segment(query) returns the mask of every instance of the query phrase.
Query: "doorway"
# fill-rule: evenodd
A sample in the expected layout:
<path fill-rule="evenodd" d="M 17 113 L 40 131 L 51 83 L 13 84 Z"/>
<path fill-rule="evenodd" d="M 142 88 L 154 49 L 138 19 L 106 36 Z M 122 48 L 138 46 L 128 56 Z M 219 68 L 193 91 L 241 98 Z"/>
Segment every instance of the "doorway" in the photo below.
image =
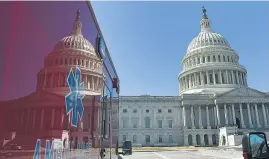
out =
<path fill-rule="evenodd" d="M 239 129 L 241 128 L 240 121 L 237 117 L 236 119 L 236 124 Z"/>

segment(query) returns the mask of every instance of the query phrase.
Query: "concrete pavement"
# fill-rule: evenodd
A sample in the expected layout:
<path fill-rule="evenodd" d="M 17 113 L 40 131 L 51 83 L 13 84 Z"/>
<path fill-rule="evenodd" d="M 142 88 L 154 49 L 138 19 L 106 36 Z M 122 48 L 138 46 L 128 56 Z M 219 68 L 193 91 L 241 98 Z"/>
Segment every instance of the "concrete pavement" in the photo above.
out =
<path fill-rule="evenodd" d="M 122 156 L 122 159 L 180 159 L 178 158 L 183 159 L 243 159 L 242 152 L 237 150 L 233 150 L 215 149 L 207 149 L 205 150 L 189 150 L 169 151 L 149 152 L 133 152 L 133 154 L 131 155 Z"/>

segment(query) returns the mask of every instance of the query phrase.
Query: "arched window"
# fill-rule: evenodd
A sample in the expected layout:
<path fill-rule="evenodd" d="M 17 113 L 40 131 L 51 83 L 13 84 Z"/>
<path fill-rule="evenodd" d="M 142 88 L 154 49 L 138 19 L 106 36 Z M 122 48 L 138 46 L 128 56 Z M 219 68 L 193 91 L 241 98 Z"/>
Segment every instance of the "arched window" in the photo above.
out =
<path fill-rule="evenodd" d="M 212 138 L 213 145 L 217 145 L 217 141 L 216 143 L 217 139 L 216 141 L 216 135 L 214 134 L 213 133 Z"/>
<path fill-rule="evenodd" d="M 205 145 L 209 145 L 208 139 L 208 135 L 206 133 L 204 136 L 204 141 Z"/>
<path fill-rule="evenodd" d="M 189 146 L 192 146 L 193 144 L 192 139 L 192 135 L 190 133 L 188 136 L 188 142 Z"/>
<path fill-rule="evenodd" d="M 201 144 L 200 139 L 200 135 L 198 133 L 196 136 L 196 141 L 197 145 L 200 145 Z"/>

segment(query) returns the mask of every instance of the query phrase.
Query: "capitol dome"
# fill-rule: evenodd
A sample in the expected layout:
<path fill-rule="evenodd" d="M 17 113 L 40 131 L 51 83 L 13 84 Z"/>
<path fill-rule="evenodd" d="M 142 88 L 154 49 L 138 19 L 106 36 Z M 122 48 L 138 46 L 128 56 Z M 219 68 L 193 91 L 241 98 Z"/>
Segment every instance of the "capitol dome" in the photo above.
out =
<path fill-rule="evenodd" d="M 201 30 L 199 34 L 192 40 L 187 49 L 187 52 L 182 61 L 182 71 L 179 75 L 179 90 L 180 94 L 186 93 L 187 94 L 199 93 L 202 94 L 213 94 L 220 93 L 239 87 L 247 87 L 247 71 L 243 66 L 239 64 L 239 56 L 233 49 L 225 38 L 211 29 L 211 23 L 209 19 L 206 14 L 206 11 L 203 7 L 203 17 L 200 22 Z"/>
<path fill-rule="evenodd" d="M 95 53 L 94 48 L 90 42 L 86 39 L 83 37 L 82 30 L 82 24 L 80 21 L 80 11 L 78 10 L 76 19 L 73 24 L 73 28 L 71 34 L 68 36 L 61 39 L 55 46 L 53 50 L 54 51 L 56 51 L 66 49 L 73 49 L 80 50 L 92 53 Z"/>
<path fill-rule="evenodd" d="M 100 95 L 103 85 L 104 78 L 103 73 L 103 64 L 92 45 L 88 40 L 83 37 L 82 30 L 82 24 L 80 21 L 80 10 L 78 10 L 75 21 L 73 23 L 73 27 L 71 33 L 67 36 L 61 39 L 54 47 L 52 52 L 47 55 L 44 60 L 44 66 L 38 74 L 37 77 L 37 90 L 46 90 L 46 91 L 62 95 L 68 94 L 70 90 L 67 82 L 67 78 L 71 70 L 74 72 L 76 67 L 79 67 L 81 71 L 81 81 L 83 81 L 85 89 L 84 90 L 85 95 Z"/>

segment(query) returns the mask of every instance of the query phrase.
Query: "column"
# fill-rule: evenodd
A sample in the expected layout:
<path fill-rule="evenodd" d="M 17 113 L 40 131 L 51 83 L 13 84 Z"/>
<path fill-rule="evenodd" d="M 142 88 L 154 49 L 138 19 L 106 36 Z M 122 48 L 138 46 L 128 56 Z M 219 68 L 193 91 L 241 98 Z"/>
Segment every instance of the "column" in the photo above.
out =
<path fill-rule="evenodd" d="M 227 112 L 226 104 L 224 104 L 224 110 L 225 120 L 225 124 L 228 125 L 228 121 Z"/>
<path fill-rule="evenodd" d="M 99 91 L 100 87 L 99 80 L 101 78 L 97 77 L 97 78 L 96 91 Z"/>
<path fill-rule="evenodd" d="M 233 124 L 236 125 L 235 111 L 234 104 L 232 104 L 232 112 L 233 120 Z"/>
<path fill-rule="evenodd" d="M 189 76 L 188 80 L 189 84 L 189 88 L 192 88 L 192 78 L 191 74 L 187 75 Z"/>
<path fill-rule="evenodd" d="M 232 73 L 232 81 L 234 85 L 235 83 L 235 78 L 233 70 L 231 71 Z"/>
<path fill-rule="evenodd" d="M 64 116 L 65 114 L 64 113 L 64 109 L 61 109 L 61 123 L 60 128 L 63 129 Z M 71 117 L 70 114 L 69 117 Z M 69 122 L 70 124 L 70 121 Z"/>
<path fill-rule="evenodd" d="M 199 114 L 199 128 L 202 129 L 203 129 L 202 121 L 201 112 L 201 107 L 200 104 L 198 108 Z"/>
<path fill-rule="evenodd" d="M 215 86 L 216 83 L 215 72 L 214 69 L 212 74 L 213 78 L 213 82 Z"/>
<path fill-rule="evenodd" d="M 51 123 L 51 128 L 54 128 L 54 124 L 55 116 L 55 108 L 52 108 L 52 112 Z"/>
<path fill-rule="evenodd" d="M 195 72 L 194 75 L 194 87 L 198 86 L 197 77 Z"/>
<path fill-rule="evenodd" d="M 238 72 L 239 81 L 240 85 L 243 85 L 242 74 L 241 72 Z M 240 74 L 239 75 L 239 73 L 240 73 Z"/>
<path fill-rule="evenodd" d="M 247 76 L 248 75 L 244 74 L 245 83 L 246 87 L 248 85 L 247 82 Z"/>
<path fill-rule="evenodd" d="M 245 86 L 244 73 L 241 73 L 242 84 Z"/>
<path fill-rule="evenodd" d="M 85 78 L 85 88 L 88 89 L 88 78 L 87 80 L 88 75 L 86 73 Z"/>
<path fill-rule="evenodd" d="M 217 114 L 216 107 L 213 107 L 212 112 L 214 116 L 214 126 L 217 127 L 218 126 L 217 119 Z"/>
<path fill-rule="evenodd" d="M 226 76 L 227 84 L 229 84 L 229 74 L 227 69 L 226 71 Z"/>
<path fill-rule="evenodd" d="M 58 87 L 62 86 L 60 85 L 61 79 L 61 73 L 59 71 L 58 76 L 57 88 Z"/>
<path fill-rule="evenodd" d="M 266 113 L 264 103 L 262 103 L 262 108 L 264 120 L 264 127 L 267 128 L 269 127 L 268 125 Z"/>
<path fill-rule="evenodd" d="M 248 115 L 250 128 L 253 128 L 251 116 L 250 108 L 250 104 L 248 103 L 247 102 Z"/>
<path fill-rule="evenodd" d="M 54 71 L 51 75 L 51 82 L 52 80 L 51 84 L 51 88 L 54 88 L 56 84 L 55 83 L 55 78 L 54 80 L 55 76 L 55 74 Z"/>
<path fill-rule="evenodd" d="M 191 117 L 192 129 L 195 129 L 194 120 L 193 110 L 193 106 L 191 106 Z"/>
<path fill-rule="evenodd" d="M 210 72 L 206 71 L 207 83 L 208 85 L 210 82 L 209 77 L 209 73 Z"/>
<path fill-rule="evenodd" d="M 36 109 L 34 107 L 33 112 L 33 123 L 32 128 L 35 128 L 35 121 L 36 113 Z"/>
<path fill-rule="evenodd" d="M 209 117 L 208 106 L 206 106 L 206 110 L 207 122 L 207 129 L 211 129 Z"/>
<path fill-rule="evenodd" d="M 204 80 L 202 72 L 200 72 L 200 78 L 201 84 L 203 87 L 204 83 Z"/>
<path fill-rule="evenodd" d="M 41 119 L 40 128 L 42 129 L 43 128 L 44 114 L 44 108 L 42 108 L 41 111 Z"/>
<path fill-rule="evenodd" d="M 46 88 L 47 87 L 46 83 L 47 85 L 47 73 L 45 71 L 44 75 L 44 79 L 43 88 Z"/>
<path fill-rule="evenodd" d="M 242 107 L 242 103 L 239 104 L 240 108 L 240 112 L 241 122 L 242 128 L 246 128 L 245 123 L 244 125 L 244 120 Z"/>
<path fill-rule="evenodd" d="M 219 108 L 217 104 L 216 105 L 216 111 L 217 115 L 216 113 L 217 117 L 217 126 L 220 126 L 220 121 Z"/>
<path fill-rule="evenodd" d="M 228 106 L 228 124 L 232 124 L 233 122 L 232 115 L 232 111 L 230 106 Z"/>
<path fill-rule="evenodd" d="M 187 82 L 187 76 L 185 76 L 184 79 L 185 85 L 185 89 L 188 89 L 188 82 L 187 84 L 188 80 Z"/>
<path fill-rule="evenodd" d="M 95 90 L 95 82 L 94 84 L 95 79 L 94 81 L 94 76 L 92 76 L 92 82 L 91 80 L 92 86 L 92 90 Z"/>
<path fill-rule="evenodd" d="M 25 131 L 28 131 L 29 126 L 29 122 L 30 112 L 30 108 L 28 108 L 27 111 L 27 119 L 25 127 Z"/>
<path fill-rule="evenodd" d="M 238 71 L 235 71 L 235 72 L 237 79 L 237 84 L 239 84 L 239 80 Z"/>
<path fill-rule="evenodd" d="M 223 84 L 222 77 L 222 73 L 220 69 L 219 72 L 219 83 L 222 84 Z"/>
<path fill-rule="evenodd" d="M 142 128 L 143 127 L 142 123 L 143 121 L 142 114 L 142 110 L 138 109 L 139 115 L 138 122 L 139 120 L 138 124 L 139 122 L 138 128 Z"/>
<path fill-rule="evenodd" d="M 183 117 L 183 125 L 185 129 L 186 125 L 186 120 L 185 107 L 183 105 L 182 112 L 183 116 L 182 114 Z"/>
<path fill-rule="evenodd" d="M 259 117 L 257 105 L 255 102 L 255 110 L 257 123 L 258 128 L 261 128 Z"/>

